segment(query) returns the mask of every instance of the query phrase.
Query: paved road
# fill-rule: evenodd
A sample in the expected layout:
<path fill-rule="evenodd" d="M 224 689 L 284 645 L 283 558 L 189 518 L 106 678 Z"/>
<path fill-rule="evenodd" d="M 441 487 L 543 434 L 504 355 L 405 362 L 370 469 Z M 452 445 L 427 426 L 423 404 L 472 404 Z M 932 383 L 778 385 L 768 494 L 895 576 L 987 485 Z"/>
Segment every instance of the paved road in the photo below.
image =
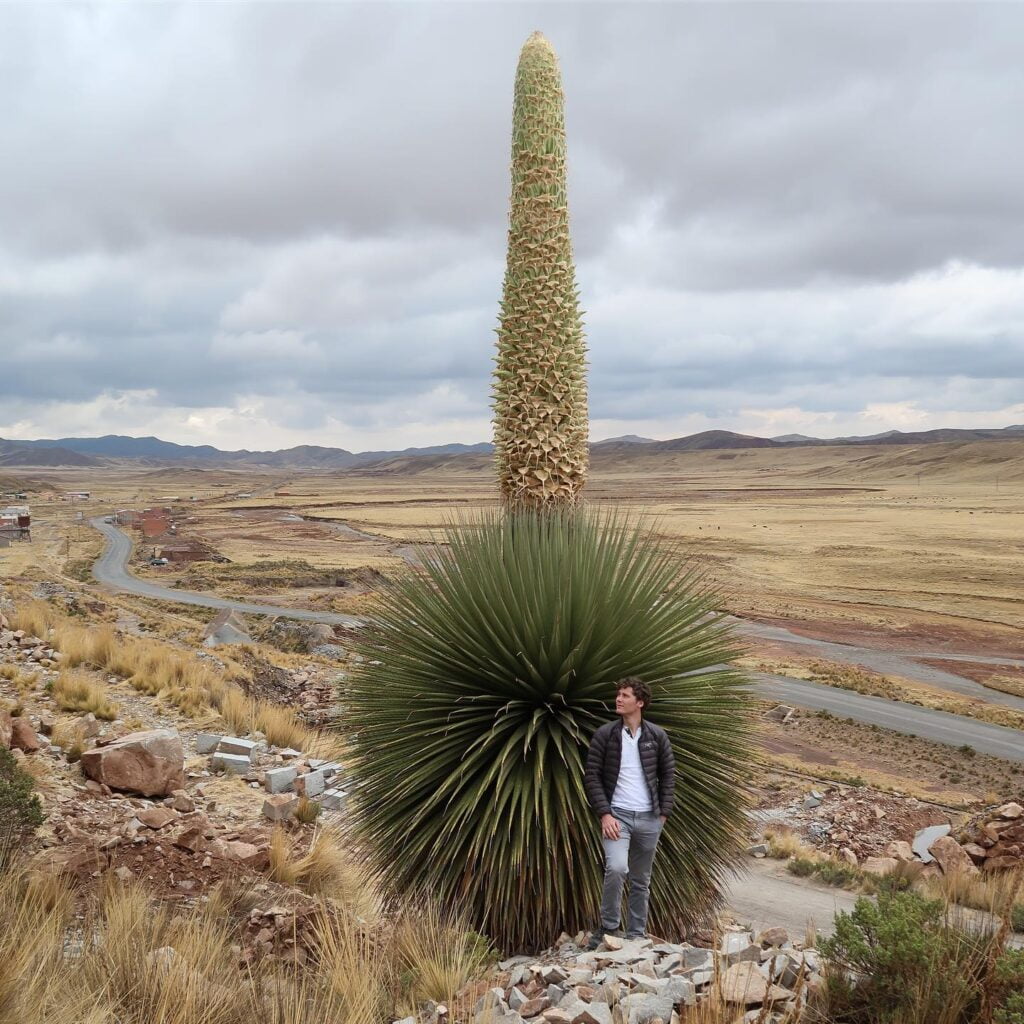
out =
<path fill-rule="evenodd" d="M 954 746 L 969 744 L 979 752 L 1024 762 L 1024 732 L 985 723 L 969 718 L 783 676 L 752 673 L 757 691 L 768 698 L 808 708 L 827 710 L 836 715 Z M 108 545 L 93 567 L 93 574 L 98 581 L 115 589 L 157 599 L 221 609 L 229 608 L 248 614 L 268 615 L 351 626 L 361 626 L 362 620 L 352 616 L 232 600 L 213 595 L 173 589 L 138 579 L 127 571 L 126 564 L 131 552 L 131 540 L 122 530 L 98 517 L 90 521 L 107 539 Z"/>
<path fill-rule="evenodd" d="M 101 583 L 116 590 L 161 600 L 219 609 L 233 609 L 244 613 L 275 616 L 349 626 L 360 626 L 363 620 L 348 615 L 283 607 L 225 599 L 215 595 L 179 590 L 141 580 L 129 573 L 126 566 L 131 553 L 131 539 L 115 525 L 106 523 L 103 518 L 94 518 L 89 522 L 107 538 L 107 546 L 93 567 L 93 576 Z"/>
<path fill-rule="evenodd" d="M 816 710 L 826 710 L 840 717 L 849 717 L 860 722 L 877 725 L 890 730 L 954 746 L 969 744 L 978 752 L 1024 763 L 1024 731 L 993 725 L 966 717 L 787 677 L 751 672 L 757 690 L 763 695 L 787 704 L 793 704 Z"/>
<path fill-rule="evenodd" d="M 781 627 L 739 619 L 735 619 L 738 631 L 745 636 L 779 641 L 786 644 L 810 647 L 817 654 L 826 659 L 875 670 L 883 674 L 899 676 L 1024 712 L 1024 697 L 1003 693 L 952 672 L 921 663 L 918 659 L 928 658 L 980 663 L 991 665 L 1024 668 L 1024 660 L 1002 657 L 951 654 L 938 650 L 909 653 L 877 650 L 860 646 L 826 641 L 799 635 Z"/>

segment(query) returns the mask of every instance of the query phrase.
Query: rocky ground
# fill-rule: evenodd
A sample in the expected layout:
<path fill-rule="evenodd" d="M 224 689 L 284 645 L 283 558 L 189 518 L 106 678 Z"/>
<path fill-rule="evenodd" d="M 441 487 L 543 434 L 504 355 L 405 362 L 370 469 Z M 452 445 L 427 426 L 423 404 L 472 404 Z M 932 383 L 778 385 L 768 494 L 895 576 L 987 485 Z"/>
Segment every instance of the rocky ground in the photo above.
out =
<path fill-rule="evenodd" d="M 259 732 L 234 737 L 214 717 L 189 718 L 172 705 L 139 692 L 114 675 L 101 680 L 118 709 L 113 720 L 59 709 L 52 693 L 63 658 L 47 639 L 12 630 L 0 613 L 0 709 L 0 740 L 35 778 L 47 813 L 34 854 L 37 865 L 81 883 L 106 878 L 117 884 L 142 881 L 163 899 L 188 904 L 226 886 L 243 893 L 248 909 L 237 941 L 240 965 L 271 956 L 302 964 L 310 954 L 308 922 L 321 904 L 300 886 L 273 881 L 271 867 L 273 830 L 283 828 L 296 856 L 308 852 L 318 829 L 343 822 L 346 779 L 343 765 L 271 743 Z M 779 1021 L 817 986 L 818 957 L 778 928 L 757 935 L 726 925 L 725 934 L 692 936 L 692 943 L 622 942 L 610 936 L 596 953 L 580 949 L 584 936 L 567 937 L 545 957 L 503 961 L 495 978 L 464 1007 L 426 1006 L 418 1019 L 433 1022 L 593 1024 L 667 1024 L 708 994 L 716 968 L 721 979 L 715 992 L 745 1020 Z M 863 786 L 814 784 L 796 777 L 766 772 L 757 779 L 758 806 L 752 816 L 750 838 L 755 857 L 766 830 L 784 827 L 817 851 L 877 873 L 901 860 L 921 862 L 937 873 L 958 867 L 975 872 L 1024 864 L 1024 809 L 1011 801 L 987 808 L 970 819 L 941 806 Z M 279 646 L 297 655 L 286 668 L 254 653 L 238 655 L 250 671 L 249 696 L 300 709 L 308 724 L 325 724 L 336 714 L 338 688 L 350 659 L 344 635 L 285 624 L 275 628 Z M 319 811 L 314 823 L 296 817 L 302 797 Z M 215 645 L 202 655 L 215 663 L 220 656 Z M 921 832 L 934 826 L 929 844 L 921 846 Z"/>

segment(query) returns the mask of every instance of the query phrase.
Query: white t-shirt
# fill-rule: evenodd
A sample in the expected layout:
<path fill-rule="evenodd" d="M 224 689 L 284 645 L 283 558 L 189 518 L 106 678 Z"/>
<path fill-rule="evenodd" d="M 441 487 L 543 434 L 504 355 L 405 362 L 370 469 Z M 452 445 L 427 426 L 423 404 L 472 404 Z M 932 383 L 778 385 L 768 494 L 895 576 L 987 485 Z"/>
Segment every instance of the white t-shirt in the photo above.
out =
<path fill-rule="evenodd" d="M 621 757 L 618 780 L 611 801 L 611 805 L 634 811 L 652 811 L 652 802 L 648 786 L 642 767 L 639 752 L 639 744 L 642 734 L 642 726 L 638 728 L 635 737 L 630 735 L 629 729 L 623 726 Z"/>

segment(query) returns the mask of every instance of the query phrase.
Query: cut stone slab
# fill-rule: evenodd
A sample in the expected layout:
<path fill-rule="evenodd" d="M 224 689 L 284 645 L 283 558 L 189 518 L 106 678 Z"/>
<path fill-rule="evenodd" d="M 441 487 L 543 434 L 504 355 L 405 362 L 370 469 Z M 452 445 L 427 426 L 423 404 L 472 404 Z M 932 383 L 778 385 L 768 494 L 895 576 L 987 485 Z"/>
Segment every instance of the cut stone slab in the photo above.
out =
<path fill-rule="evenodd" d="M 202 754 L 210 754 L 215 751 L 222 738 L 220 734 L 205 733 L 201 732 L 196 734 L 195 740 L 197 753 Z"/>
<path fill-rule="evenodd" d="M 325 810 L 338 811 L 344 811 L 346 804 L 348 793 L 345 789 L 332 788 L 325 791 L 321 799 L 321 805 Z"/>
<path fill-rule="evenodd" d="M 272 794 L 282 793 L 289 790 L 297 777 L 297 770 L 292 767 L 279 767 L 265 771 L 264 785 L 267 791 Z"/>
<path fill-rule="evenodd" d="M 309 798 L 313 798 L 323 793 L 326 785 L 326 781 L 323 772 L 319 770 L 315 770 L 307 773 L 296 778 L 293 784 L 296 792 Z"/>
<path fill-rule="evenodd" d="M 272 821 L 278 822 L 287 820 L 291 818 L 298 803 L 298 796 L 293 793 L 279 793 L 267 796 L 264 801 L 262 809 L 263 816 Z"/>
<path fill-rule="evenodd" d="M 951 823 L 929 826 L 918 831 L 915 835 L 911 845 L 914 853 L 926 864 L 930 863 L 935 859 L 929 851 L 933 843 L 941 837 L 949 835 L 952 830 Z"/>
<path fill-rule="evenodd" d="M 211 757 L 211 769 L 220 770 L 230 774 L 243 775 L 250 771 L 252 764 L 247 755 L 229 753 L 218 751 Z"/>
<path fill-rule="evenodd" d="M 222 753 L 247 756 L 250 761 L 255 757 L 257 745 L 256 741 L 248 740 L 242 738 L 225 736 L 220 739 L 216 749 L 217 753 Z"/>

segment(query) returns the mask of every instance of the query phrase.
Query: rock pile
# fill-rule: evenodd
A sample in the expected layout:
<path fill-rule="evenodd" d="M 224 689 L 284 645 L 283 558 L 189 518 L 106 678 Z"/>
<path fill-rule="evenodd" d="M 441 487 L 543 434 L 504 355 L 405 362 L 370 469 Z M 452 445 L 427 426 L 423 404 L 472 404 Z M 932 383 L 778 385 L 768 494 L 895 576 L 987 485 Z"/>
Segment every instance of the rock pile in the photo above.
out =
<path fill-rule="evenodd" d="M 627 941 L 608 935 L 595 952 L 580 951 L 583 934 L 573 942 L 564 942 L 553 956 L 536 959 L 520 956 L 499 965 L 508 972 L 506 984 L 489 989 L 474 1006 L 473 1024 L 621 1024 L 675 1024 L 682 1009 L 712 999 L 735 1009 L 737 1022 L 755 1020 L 766 1003 L 765 1024 L 775 1024 L 804 1004 L 809 993 L 819 989 L 821 963 L 817 952 L 791 943 L 784 928 L 772 928 L 756 937 L 749 931 L 727 931 L 715 950 L 687 944 L 655 943 L 648 939 Z"/>
<path fill-rule="evenodd" d="M 1024 867 L 1024 808 L 1019 802 L 1009 802 L 980 816 L 969 823 L 964 832 L 973 839 L 961 847 L 972 861 L 986 871 L 1010 870 Z"/>
<path fill-rule="evenodd" d="M 196 738 L 197 752 L 210 755 L 210 771 L 238 775 L 255 787 L 262 786 L 268 794 L 263 807 L 263 815 L 272 821 L 285 821 L 292 816 L 301 796 L 317 800 L 323 809 L 331 811 L 344 811 L 349 792 L 341 786 L 342 767 L 338 762 L 310 757 L 290 748 L 269 748 L 262 741 L 201 732 Z"/>
<path fill-rule="evenodd" d="M 306 905 L 294 908 L 273 905 L 265 911 L 255 907 L 250 911 L 242 942 L 241 963 L 248 965 L 271 958 L 277 958 L 298 966 L 303 966 L 316 949 L 317 937 L 313 922 L 316 917 L 324 913 L 324 907 L 311 902 Z"/>
<path fill-rule="evenodd" d="M 0 649 L 8 661 L 37 664 L 42 668 L 56 668 L 62 655 L 52 647 L 47 641 L 31 635 L 22 630 L 10 630 L 5 617 L 0 625 Z"/>

